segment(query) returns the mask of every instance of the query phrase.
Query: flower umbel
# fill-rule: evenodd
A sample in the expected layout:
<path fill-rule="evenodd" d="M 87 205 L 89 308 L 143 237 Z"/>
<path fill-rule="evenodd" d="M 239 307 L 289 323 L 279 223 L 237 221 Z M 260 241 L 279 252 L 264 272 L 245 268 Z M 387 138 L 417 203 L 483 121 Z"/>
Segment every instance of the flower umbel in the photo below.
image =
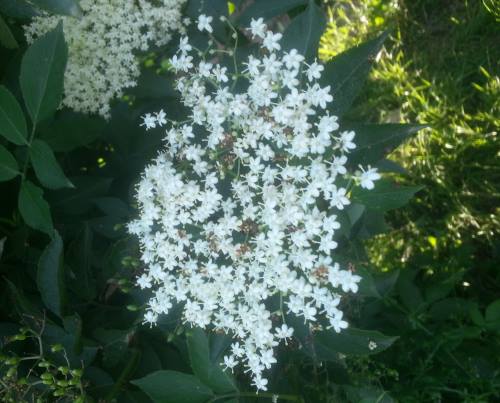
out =
<path fill-rule="evenodd" d="M 62 19 L 65 39 L 68 45 L 69 55 L 64 82 L 64 96 L 61 104 L 78 112 L 95 113 L 109 118 L 110 110 L 110 102 L 123 94 L 123 90 L 135 86 L 140 73 L 139 61 L 135 55 L 136 51 L 147 51 L 151 45 L 162 46 L 169 42 L 174 32 L 184 30 L 185 22 L 181 20 L 181 9 L 186 0 L 160 0 L 155 2 L 147 0 L 81 0 L 79 4 L 84 14 L 79 20 L 73 17 L 41 15 L 33 18 L 32 22 L 24 28 L 29 43 L 54 28 Z"/>
<path fill-rule="evenodd" d="M 190 325 L 231 333 L 236 340 L 223 364 L 229 370 L 242 363 L 251 374 L 255 388 L 265 390 L 268 384 L 263 372 L 276 362 L 274 347 L 293 336 L 293 328 L 283 322 L 286 314 L 293 314 L 312 324 L 324 318 L 336 332 L 348 326 L 339 305 L 344 294 L 357 291 L 360 277 L 340 267 L 331 257 L 338 243 L 333 239 L 339 227 L 335 213 L 349 204 L 350 185 L 357 182 L 346 168 L 349 152 L 355 148 L 354 131 L 337 133 L 339 123 L 326 109 L 332 98 L 329 87 L 322 87 L 317 83 L 323 69 L 315 63 L 309 66 L 297 51 L 278 53 L 280 35 L 269 32 L 261 20 L 251 22 L 251 34 L 263 43 L 260 56 L 249 56 L 244 73 L 229 74 L 226 68 L 207 60 L 195 62 L 189 54 L 188 40 L 184 37 L 171 65 L 178 75 L 176 87 L 181 94 L 181 101 L 190 112 L 189 122 L 170 124 L 166 132 L 167 146 L 145 170 L 137 189 L 140 217 L 129 224 L 129 231 L 140 239 L 146 271 L 138 280 L 139 286 L 153 291 L 145 321 L 154 323 L 159 315 L 168 313 L 173 303 L 183 303 L 183 320 Z M 162 126 L 157 118 L 165 114 L 145 114 L 143 125 L 147 128 Z M 277 296 L 283 308 L 279 315 L 272 314 L 265 303 Z M 244 80 L 246 91 L 234 92 L 235 80 Z M 207 30 L 206 20 L 201 19 L 200 30 Z M 377 179 L 371 170 L 369 181 Z M 190 64 L 176 62 L 190 59 Z"/>

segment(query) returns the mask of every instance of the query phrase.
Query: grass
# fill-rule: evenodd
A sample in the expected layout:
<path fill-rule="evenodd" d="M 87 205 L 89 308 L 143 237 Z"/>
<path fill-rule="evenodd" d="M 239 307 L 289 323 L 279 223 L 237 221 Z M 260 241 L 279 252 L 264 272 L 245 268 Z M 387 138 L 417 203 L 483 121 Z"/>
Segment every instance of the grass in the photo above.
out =
<path fill-rule="evenodd" d="M 370 78 L 367 95 L 357 104 L 351 116 L 367 121 L 416 122 L 428 124 L 431 128 L 423 131 L 392 156 L 408 170 L 407 179 L 424 185 L 425 189 L 408 209 L 393 216 L 392 221 L 397 226 L 408 225 L 411 234 L 418 228 L 431 247 L 450 241 L 460 244 L 463 239 L 475 239 L 493 244 L 500 231 L 499 203 L 500 199 L 500 167 L 497 162 L 499 145 L 497 129 L 500 125 L 500 80 L 498 76 L 500 55 L 500 49 L 497 45 L 500 35 L 499 26 L 494 17 L 481 3 L 457 1 L 401 1 L 397 3 L 386 1 L 367 0 L 355 2 L 337 2 L 330 12 L 335 21 L 323 39 L 321 56 L 326 59 L 356 43 L 354 32 L 360 32 L 365 38 L 381 28 L 393 26 L 393 34 Z M 342 43 L 333 46 L 339 39 Z"/>
<path fill-rule="evenodd" d="M 404 182 L 426 186 L 408 206 L 386 216 L 394 230 L 374 239 L 369 245 L 370 258 L 374 266 L 382 270 L 408 269 L 418 271 L 421 285 L 431 286 L 440 279 L 454 279 L 451 296 L 476 304 L 482 309 L 499 297 L 500 275 L 497 267 L 500 257 L 500 174 L 498 129 L 500 125 L 500 12 L 500 4 L 494 1 L 422 0 L 337 0 L 331 7 L 329 28 L 322 41 L 321 58 L 327 59 L 383 29 L 390 29 L 391 35 L 372 72 L 364 95 L 356 104 L 349 118 L 363 121 L 425 123 L 431 127 L 422 131 L 390 156 L 408 171 L 398 179 Z M 490 381 L 468 364 L 499 345 L 497 335 L 480 331 L 461 344 L 445 338 L 457 328 L 470 328 L 470 321 L 449 322 L 446 326 L 436 322 L 428 312 L 422 312 L 418 320 L 424 325 L 438 330 L 423 340 L 416 332 L 403 336 L 400 341 L 400 357 L 389 362 L 377 357 L 359 365 L 365 365 L 365 375 L 376 372 L 374 383 L 385 378 L 385 386 L 397 397 L 405 396 L 404 401 L 486 401 L 499 394 L 498 375 Z M 455 361 L 445 358 L 439 361 L 436 350 L 451 343 Z M 485 351 L 476 354 L 470 349 L 484 346 Z M 417 370 L 419 358 L 426 356 L 423 366 Z"/>

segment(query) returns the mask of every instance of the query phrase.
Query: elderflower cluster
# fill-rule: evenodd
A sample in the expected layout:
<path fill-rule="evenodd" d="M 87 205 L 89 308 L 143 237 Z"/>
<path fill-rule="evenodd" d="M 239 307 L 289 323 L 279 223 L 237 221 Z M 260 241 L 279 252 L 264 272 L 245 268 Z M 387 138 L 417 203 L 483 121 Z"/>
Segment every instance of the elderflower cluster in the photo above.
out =
<path fill-rule="evenodd" d="M 169 42 L 174 32 L 179 31 L 183 32 L 187 21 L 182 21 L 181 9 L 186 0 L 81 0 L 79 3 L 84 15 L 79 19 L 67 16 L 54 16 L 44 15 L 33 18 L 32 22 L 25 27 L 25 34 L 30 44 L 38 37 L 55 28 L 62 19 L 65 39 L 68 45 L 69 55 L 64 81 L 64 93 L 62 105 L 79 112 L 96 113 L 104 117 L 110 117 L 110 101 L 123 95 L 123 90 L 135 86 L 140 73 L 139 61 L 135 55 L 136 51 L 147 51 L 151 45 L 162 46 Z"/>
<path fill-rule="evenodd" d="M 177 54 L 170 61 L 178 77 L 176 83 L 182 102 L 190 111 L 190 119 L 184 123 L 168 122 L 164 111 L 144 116 L 142 125 L 149 129 L 168 125 L 165 139 L 168 145 L 145 170 L 136 191 L 141 216 L 129 224 L 129 231 L 140 239 L 145 272 L 137 279 L 139 287 L 152 291 L 144 321 L 153 324 L 175 304 L 183 304 L 183 320 L 191 325 L 225 332 L 235 337 L 230 352 L 224 359 L 224 366 L 231 369 L 240 364 L 249 372 L 257 389 L 266 390 L 267 381 L 263 372 L 276 362 L 274 350 L 279 343 L 292 337 L 294 329 L 285 324 L 285 313 L 302 317 L 306 323 L 314 323 L 325 317 L 329 327 L 339 332 L 348 325 L 339 306 L 344 293 L 357 291 L 361 277 L 335 263 L 335 234 L 340 228 L 336 213 L 348 206 L 351 187 L 357 185 L 370 189 L 380 176 L 373 167 L 350 174 L 346 165 L 350 153 L 355 147 L 353 131 L 339 131 L 338 117 L 328 114 L 327 105 L 333 101 L 329 86 L 323 88 L 317 83 L 324 66 L 314 62 L 308 65 L 296 49 L 281 53 L 280 34 L 270 32 L 260 19 L 251 23 L 250 34 L 262 45 L 258 56 L 249 56 L 243 71 L 232 74 L 215 60 L 206 60 L 205 55 L 215 56 L 218 52 L 207 50 L 196 62 L 188 38 L 182 38 Z M 210 32 L 210 21 L 201 15 L 198 29 Z M 271 301 L 280 306 L 278 311 L 270 312 Z"/>

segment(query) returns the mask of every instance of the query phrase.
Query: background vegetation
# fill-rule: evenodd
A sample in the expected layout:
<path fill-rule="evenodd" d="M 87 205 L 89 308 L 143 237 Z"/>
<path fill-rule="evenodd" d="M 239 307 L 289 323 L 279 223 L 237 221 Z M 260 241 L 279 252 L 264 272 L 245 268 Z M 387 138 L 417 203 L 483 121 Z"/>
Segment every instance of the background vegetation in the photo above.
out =
<path fill-rule="evenodd" d="M 401 339 L 391 351 L 375 357 L 364 368 L 366 377 L 376 372 L 393 385 L 390 389 L 404 401 L 488 401 L 498 397 L 499 379 L 498 361 L 491 360 L 493 351 L 499 348 L 499 333 L 486 324 L 486 317 L 496 321 L 500 283 L 499 263 L 500 203 L 500 177 L 498 128 L 500 124 L 500 60 L 498 3 L 474 1 L 402 1 L 364 0 L 360 1 L 336 1 L 330 8 L 331 22 L 323 39 L 320 54 L 325 60 L 361 40 L 355 33 L 361 32 L 367 37 L 381 28 L 390 28 L 392 34 L 370 76 L 367 95 L 359 100 L 352 112 L 353 117 L 376 121 L 426 123 L 430 128 L 420 132 L 392 154 L 392 158 L 402 164 L 406 171 L 399 176 L 403 182 L 423 184 L 424 188 L 407 206 L 388 215 L 393 230 L 370 241 L 369 254 L 374 268 L 390 272 L 398 270 L 411 280 L 402 284 L 399 298 L 408 314 Z"/>
<path fill-rule="evenodd" d="M 358 157 L 386 171 L 397 203 L 368 202 L 359 194 L 354 206 L 342 217 L 345 230 L 340 240 L 344 262 L 365 277 L 359 294 L 344 308 L 353 327 L 344 333 L 312 332 L 296 322 L 296 338 L 280 351 L 279 363 L 270 375 L 270 394 L 255 395 L 244 374 L 238 374 L 228 383 L 216 368 L 230 339 L 184 328 L 175 312 L 153 330 L 140 324 L 145 297 L 132 286 L 141 269 L 135 241 L 127 236 L 123 225 L 134 216 L 133 187 L 143 168 L 162 144 L 162 131 L 150 131 L 146 137 L 138 124 L 140 115 L 163 107 L 173 120 L 184 114 L 174 94 L 157 90 L 171 82 L 165 60 L 174 49 L 161 49 L 144 56 L 144 71 L 138 87 L 114 105 L 110 121 L 56 109 L 58 103 L 48 97 L 35 108 L 36 94 L 21 88 L 44 72 L 40 51 L 26 46 L 21 25 L 30 19 L 31 8 L 24 1 L 8 0 L 0 4 L 0 80 L 21 106 L 4 112 L 16 115 L 22 137 L 0 138 L 0 277 L 0 400 L 8 402 L 38 401 L 197 402 L 235 402 L 272 401 L 275 392 L 281 401 L 334 402 L 486 402 L 500 400 L 500 356 L 499 191 L 498 134 L 500 107 L 498 5 L 493 1 L 399 0 L 339 0 L 327 4 L 296 0 L 257 0 L 240 15 L 241 2 L 234 1 L 228 10 L 227 1 L 190 1 L 185 12 L 193 19 L 201 12 L 228 15 L 231 9 L 236 26 L 245 26 L 251 16 L 263 16 L 282 29 L 289 21 L 297 27 L 314 27 L 316 44 L 324 28 L 321 6 L 329 20 L 319 51 L 333 83 L 349 76 L 353 65 L 362 66 L 363 73 L 376 60 L 366 86 L 342 120 L 343 125 L 353 122 L 388 123 L 392 126 L 360 126 L 357 137 L 369 152 Z M 359 74 L 338 95 L 339 114 L 348 107 L 364 76 Z M 215 17 L 217 37 L 226 44 L 232 39 Z M 55 74 L 50 90 L 57 94 L 62 78 Z M 65 64 L 64 49 L 60 46 L 55 59 L 60 66 Z M 386 28 L 391 33 L 380 53 L 383 37 L 377 37 Z M 417 190 L 423 186 L 407 207 L 395 211 Z M 14 104 L 3 90 L 0 105 Z M 387 158 L 381 158 L 407 137 L 407 141 Z M 375 135 L 382 139 L 384 147 L 370 144 Z M 423 123 L 430 127 L 419 132 L 419 126 L 398 123 Z M 61 3 L 33 0 L 38 5 Z M 54 31 L 52 41 L 62 38 Z"/>

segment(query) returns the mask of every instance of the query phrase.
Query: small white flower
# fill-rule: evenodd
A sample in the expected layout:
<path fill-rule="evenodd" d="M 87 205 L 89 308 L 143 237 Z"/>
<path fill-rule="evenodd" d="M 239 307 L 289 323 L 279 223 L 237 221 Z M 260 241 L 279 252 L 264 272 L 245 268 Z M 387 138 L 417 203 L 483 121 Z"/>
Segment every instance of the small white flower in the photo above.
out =
<path fill-rule="evenodd" d="M 146 113 L 142 118 L 143 119 L 143 123 L 141 123 L 141 126 L 145 126 L 146 130 L 148 130 L 156 127 L 157 122 L 157 118 L 150 113 Z"/>
<path fill-rule="evenodd" d="M 344 175 L 348 172 L 345 166 L 345 165 L 347 161 L 347 156 L 343 155 L 339 157 L 334 157 L 334 159 L 331 164 L 331 167 L 332 173 L 335 177 L 337 174 Z"/>
<path fill-rule="evenodd" d="M 364 170 L 361 166 L 360 168 L 362 171 L 358 178 L 360 182 L 361 187 L 370 190 L 374 188 L 374 181 L 379 180 L 382 176 L 378 173 L 377 168 L 371 168 L 369 165 L 367 170 Z"/>
<path fill-rule="evenodd" d="M 151 326 L 157 322 L 158 316 L 157 314 L 151 311 L 147 311 L 144 316 L 143 323 L 149 324 Z"/>
<path fill-rule="evenodd" d="M 233 355 L 229 355 L 231 356 L 225 356 L 224 359 L 224 365 L 226 369 L 230 368 L 232 372 L 233 369 L 238 363 L 235 359 Z"/>
<path fill-rule="evenodd" d="M 297 49 L 291 49 L 289 53 L 285 53 L 284 57 L 283 55 L 283 60 L 285 64 L 288 69 L 298 70 L 300 66 L 304 59 L 304 57 L 298 53 Z"/>
<path fill-rule="evenodd" d="M 333 98 L 333 97 L 330 93 L 330 86 L 327 86 L 323 88 L 319 87 L 319 85 L 315 84 L 313 88 L 314 89 L 314 93 L 312 95 L 312 101 L 315 106 L 319 106 L 323 109 L 327 109 L 326 108 L 327 103 L 332 102 Z"/>
<path fill-rule="evenodd" d="M 210 63 L 208 63 L 201 61 L 199 64 L 198 70 L 201 76 L 202 75 L 204 77 L 209 77 L 211 69 L 214 66 Z"/>
<path fill-rule="evenodd" d="M 253 383 L 252 383 L 256 388 L 257 390 L 261 390 L 266 391 L 267 389 L 268 380 L 259 376 L 258 376 L 253 379 Z"/>
<path fill-rule="evenodd" d="M 346 321 L 342 320 L 342 316 L 334 316 L 336 317 L 330 319 L 330 326 L 333 327 L 334 331 L 338 333 L 343 329 L 347 328 L 348 324 Z"/>
<path fill-rule="evenodd" d="M 250 29 L 251 32 L 253 37 L 257 37 L 264 38 L 266 34 L 267 25 L 263 22 L 263 18 L 259 18 L 257 20 L 253 19 L 252 18 Z"/>
<path fill-rule="evenodd" d="M 282 48 L 281 47 L 279 43 L 282 37 L 282 33 L 277 33 L 275 34 L 270 31 L 268 31 L 264 39 L 263 44 L 266 49 L 271 52 L 275 50 L 279 50 Z"/>
<path fill-rule="evenodd" d="M 211 24 L 213 17 L 211 16 L 207 16 L 203 14 L 201 14 L 200 16 L 199 14 L 197 26 L 199 31 L 204 31 L 204 30 L 210 33 L 214 32 L 213 31 Z"/>
<path fill-rule="evenodd" d="M 166 113 L 162 110 L 160 110 L 160 111 L 156 113 L 156 124 L 161 127 L 167 123 L 166 117 Z M 147 130 L 147 126 L 146 124 L 146 128 Z"/>
<path fill-rule="evenodd" d="M 218 65 L 214 68 L 213 73 L 217 81 L 220 82 L 227 82 L 228 80 L 228 78 L 226 74 L 227 69 L 226 67 L 222 67 Z"/>
<path fill-rule="evenodd" d="M 355 132 L 353 131 L 345 131 L 341 133 L 340 134 L 340 146 L 341 150 L 345 152 L 349 152 L 351 150 L 356 148 L 356 146 L 353 140 L 355 136 Z"/>
<path fill-rule="evenodd" d="M 378 347 L 377 343 L 373 341 L 370 341 L 368 345 L 368 348 L 373 351 L 374 350 Z"/>
<path fill-rule="evenodd" d="M 275 334 L 276 332 L 276 337 L 278 337 L 280 339 L 284 339 L 286 344 L 286 339 L 291 338 L 293 334 L 294 330 L 294 329 L 289 327 L 285 324 L 282 324 L 281 328 L 276 329 Z"/>
<path fill-rule="evenodd" d="M 184 53 L 192 50 L 192 46 L 188 43 L 188 37 L 182 37 L 180 40 L 179 47 L 179 51 Z"/>
<path fill-rule="evenodd" d="M 324 69 L 324 65 L 319 64 L 315 61 L 308 67 L 307 72 L 307 76 L 309 81 L 311 82 L 316 79 L 320 79 L 321 77 L 321 73 Z"/>

